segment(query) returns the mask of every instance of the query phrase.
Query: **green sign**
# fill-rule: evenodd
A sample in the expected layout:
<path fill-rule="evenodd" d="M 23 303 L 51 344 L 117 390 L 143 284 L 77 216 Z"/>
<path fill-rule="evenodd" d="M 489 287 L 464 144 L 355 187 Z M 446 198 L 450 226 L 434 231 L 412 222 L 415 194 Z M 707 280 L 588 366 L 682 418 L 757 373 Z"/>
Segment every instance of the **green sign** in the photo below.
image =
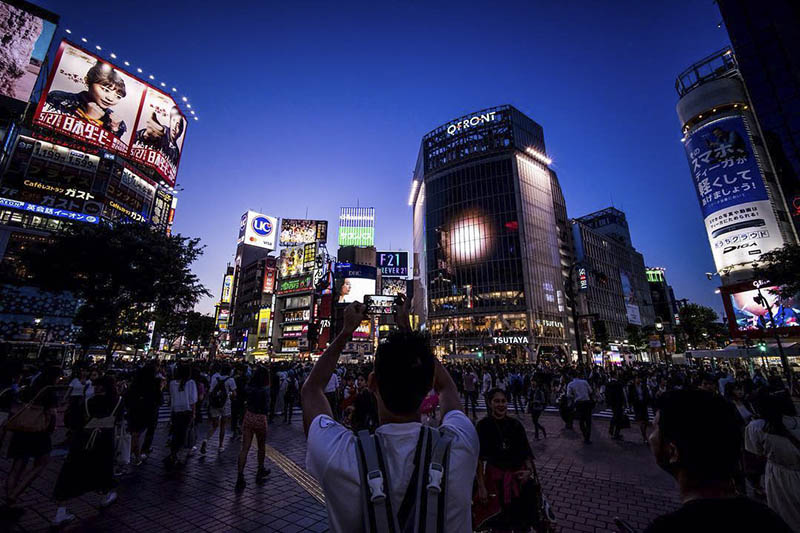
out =
<path fill-rule="evenodd" d="M 364 227 L 360 228 L 344 227 L 339 229 L 338 242 L 339 246 L 374 246 L 374 228 Z"/>

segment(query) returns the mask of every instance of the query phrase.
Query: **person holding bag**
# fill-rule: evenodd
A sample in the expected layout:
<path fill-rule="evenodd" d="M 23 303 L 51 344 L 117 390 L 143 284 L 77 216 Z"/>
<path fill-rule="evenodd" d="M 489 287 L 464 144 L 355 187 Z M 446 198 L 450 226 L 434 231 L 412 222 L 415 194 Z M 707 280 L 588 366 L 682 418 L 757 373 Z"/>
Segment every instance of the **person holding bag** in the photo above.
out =
<path fill-rule="evenodd" d="M 79 435 L 73 440 L 68 454 L 57 479 L 54 491 L 54 497 L 58 503 L 57 511 L 53 524 L 59 526 L 75 520 L 75 516 L 67 512 L 65 501 L 80 496 L 90 491 L 96 491 L 100 496 L 100 507 L 107 507 L 117 500 L 117 494 L 114 490 L 116 483 L 114 479 L 115 441 L 116 428 L 122 417 L 121 398 L 117 393 L 115 381 L 112 376 L 104 376 L 98 380 L 95 386 L 95 394 L 84 401 L 85 411 L 88 421 Z"/>
<path fill-rule="evenodd" d="M 61 374 L 60 367 L 50 367 L 45 369 L 32 385 L 21 392 L 22 408 L 11 414 L 3 429 L 12 433 L 8 450 L 8 458 L 13 461 L 6 482 L 6 504 L 14 516 L 21 514 L 20 510 L 14 508 L 17 501 L 27 488 L 44 470 L 48 463 L 52 444 L 51 439 L 55 426 L 58 397 L 54 386 Z M 33 458 L 33 467 L 27 470 L 29 460 Z"/>

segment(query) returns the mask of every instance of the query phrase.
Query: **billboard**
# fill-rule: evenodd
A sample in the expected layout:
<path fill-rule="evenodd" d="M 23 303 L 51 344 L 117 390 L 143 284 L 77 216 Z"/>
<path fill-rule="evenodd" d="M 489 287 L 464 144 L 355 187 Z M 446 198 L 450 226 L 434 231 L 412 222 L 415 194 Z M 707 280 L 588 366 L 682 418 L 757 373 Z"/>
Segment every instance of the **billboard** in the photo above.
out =
<path fill-rule="evenodd" d="M 375 267 L 363 265 L 355 265 L 348 263 L 337 263 L 335 271 L 335 292 L 337 296 L 336 302 L 342 304 L 347 304 L 358 301 L 363 303 L 364 296 L 375 294 L 377 271 Z"/>
<path fill-rule="evenodd" d="M 343 207 L 340 212 L 339 223 L 338 246 L 361 246 L 363 247 L 374 246 L 374 225 L 375 221 L 374 212 L 374 208 L 350 207 Z"/>
<path fill-rule="evenodd" d="M 381 271 L 382 277 L 399 277 L 404 278 L 408 277 L 409 252 L 405 251 L 378 251 L 376 254 L 376 265 Z"/>
<path fill-rule="evenodd" d="M 0 197 L 0 207 L 6 208 L 10 208 L 33 213 L 67 219 L 81 222 L 97 224 L 99 220 L 98 217 L 94 216 L 51 207 L 33 204 L 26 202 L 10 199 Z"/>
<path fill-rule="evenodd" d="M 263 308 L 259 310 L 258 317 L 258 324 L 257 337 L 263 338 L 268 336 L 269 329 L 269 325 L 271 314 L 271 308 Z"/>
<path fill-rule="evenodd" d="M 620 269 L 620 278 L 626 311 L 627 319 L 628 323 L 641 326 L 642 325 L 639 307 L 636 298 L 635 292 L 631 283 L 629 275 Z"/>
<path fill-rule="evenodd" d="M 786 296 L 776 294 L 777 287 L 769 284 L 756 281 L 721 288 L 723 302 L 732 336 L 737 337 L 747 336 L 760 337 L 764 335 L 765 330 L 769 330 L 770 335 L 778 334 L 795 335 L 800 331 L 800 295 Z M 764 297 L 763 302 L 758 296 Z"/>
<path fill-rule="evenodd" d="M 260 247 L 271 250 L 275 249 L 277 226 L 277 218 L 269 216 L 248 210 L 241 218 L 240 225 L 240 229 L 237 243 Z"/>
<path fill-rule="evenodd" d="M 282 249 L 278 260 L 278 268 L 281 278 L 286 278 L 300 275 L 306 272 L 304 258 L 305 254 L 304 245 L 291 247 Z"/>
<path fill-rule="evenodd" d="M 177 172 L 187 128 L 187 121 L 174 101 L 170 96 L 148 85 L 145 92 L 144 99 L 129 154 L 132 160 L 151 168 L 171 186 L 175 186 Z"/>
<path fill-rule="evenodd" d="M 135 78 L 102 59 L 63 40 L 57 53 L 50 77 L 38 105 L 34 118 L 34 123 L 91 145 L 125 154 L 130 147 L 146 85 Z"/>
<path fill-rule="evenodd" d="M 382 277 L 381 282 L 381 295 L 390 296 L 396 296 L 399 294 L 407 295 L 407 285 L 408 281 L 406 279 L 398 278 L 390 278 Z"/>
<path fill-rule="evenodd" d="M 301 244 L 312 243 L 318 241 L 322 243 L 327 243 L 327 232 L 328 222 L 323 220 L 288 219 L 284 218 L 281 222 L 281 230 L 279 242 L 280 246 L 291 246 Z"/>
<path fill-rule="evenodd" d="M 760 258 L 762 254 L 782 246 L 783 242 L 763 178 L 755 157 L 743 117 L 738 115 L 724 117 L 710 122 L 687 135 L 685 147 L 717 271 L 744 264 L 749 265 Z"/>
<path fill-rule="evenodd" d="M 263 286 L 262 291 L 264 293 L 272 293 L 274 292 L 277 273 L 277 269 L 273 267 L 266 267 L 265 269 Z"/>
<path fill-rule="evenodd" d="M 232 273 L 224 276 L 221 298 L 221 303 L 231 303 L 231 298 L 233 278 Z"/>
<path fill-rule="evenodd" d="M 25 103 L 29 101 L 45 59 L 56 29 L 58 16 L 26 2 L 8 0 L 0 2 L 0 34 L 2 34 L 2 47 L 0 47 L 0 95 Z"/>
<path fill-rule="evenodd" d="M 284 279 L 278 280 L 275 294 L 279 296 L 289 294 L 305 292 L 309 292 L 313 290 L 313 278 L 311 274 L 298 278 Z"/>

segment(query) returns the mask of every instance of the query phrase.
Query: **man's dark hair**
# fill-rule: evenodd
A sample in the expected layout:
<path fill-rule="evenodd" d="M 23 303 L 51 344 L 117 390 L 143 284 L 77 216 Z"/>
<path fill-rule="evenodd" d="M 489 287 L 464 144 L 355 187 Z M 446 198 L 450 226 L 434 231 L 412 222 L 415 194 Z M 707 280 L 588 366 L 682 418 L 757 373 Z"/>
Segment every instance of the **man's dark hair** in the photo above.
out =
<path fill-rule="evenodd" d="M 739 460 L 741 449 L 741 438 L 733 408 L 723 398 L 703 390 L 676 390 L 668 392 L 661 396 L 657 404 L 659 412 L 659 429 L 662 445 L 673 443 L 677 447 L 679 458 L 678 466 L 686 469 L 690 479 L 701 481 L 726 481 L 730 479 Z"/>
<path fill-rule="evenodd" d="M 98 83 L 112 88 L 124 98 L 126 95 L 126 90 L 125 81 L 119 73 L 108 65 L 98 60 L 94 66 L 90 68 L 86 75 L 86 81 L 88 85 Z"/>
<path fill-rule="evenodd" d="M 376 353 L 374 370 L 380 395 L 387 409 L 396 414 L 408 414 L 415 413 L 432 386 L 434 373 L 434 356 L 427 336 L 418 332 L 398 330 L 389 335 L 384 342 L 379 345 Z"/>

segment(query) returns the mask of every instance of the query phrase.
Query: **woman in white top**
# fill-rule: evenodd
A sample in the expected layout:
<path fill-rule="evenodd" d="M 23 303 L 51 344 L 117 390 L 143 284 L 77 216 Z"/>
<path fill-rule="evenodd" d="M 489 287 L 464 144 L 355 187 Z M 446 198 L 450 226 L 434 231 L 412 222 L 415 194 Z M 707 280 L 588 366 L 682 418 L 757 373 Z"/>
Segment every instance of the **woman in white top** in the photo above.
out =
<path fill-rule="evenodd" d="M 196 383 L 191 378 L 191 366 L 182 364 L 177 370 L 175 377 L 169 385 L 172 427 L 171 454 L 165 459 L 165 465 L 168 469 L 178 463 L 178 451 L 187 447 L 187 437 L 195 416 L 195 409 L 198 397 Z"/>
<path fill-rule="evenodd" d="M 768 505 L 795 531 L 800 531 L 800 418 L 789 395 L 785 391 L 771 394 L 765 391 L 756 402 L 757 410 L 762 418 L 752 421 L 747 428 L 745 438 L 745 447 L 748 452 L 765 457 L 767 461 L 764 479 L 764 485 Z"/>

